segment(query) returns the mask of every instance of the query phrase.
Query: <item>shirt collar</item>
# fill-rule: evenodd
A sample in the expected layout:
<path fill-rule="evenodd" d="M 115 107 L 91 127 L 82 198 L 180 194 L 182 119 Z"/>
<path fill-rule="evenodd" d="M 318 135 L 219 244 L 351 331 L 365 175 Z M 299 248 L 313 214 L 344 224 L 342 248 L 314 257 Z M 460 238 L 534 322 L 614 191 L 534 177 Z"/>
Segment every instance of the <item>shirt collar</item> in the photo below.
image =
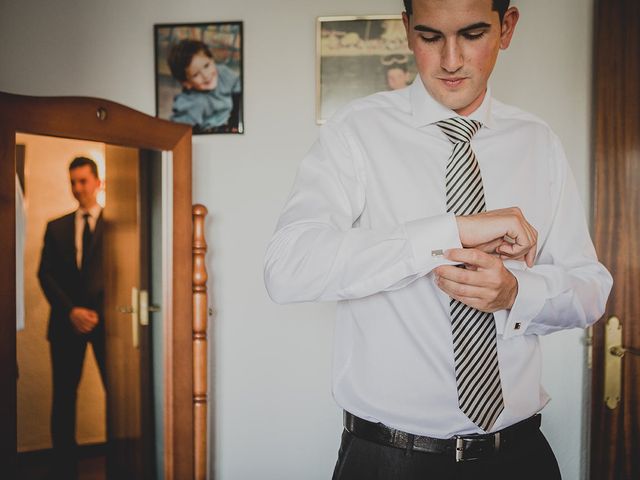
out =
<path fill-rule="evenodd" d="M 414 126 L 419 127 L 434 124 L 439 121 L 460 115 L 436 101 L 427 91 L 421 80 L 420 75 L 416 75 L 416 77 L 410 88 L 410 100 L 413 116 Z M 492 128 L 494 124 L 493 121 L 491 105 L 491 90 L 488 85 L 482 104 L 467 118 L 480 121 L 486 128 Z"/>
<path fill-rule="evenodd" d="M 97 219 L 101 212 L 102 207 L 98 204 L 97 204 L 87 210 L 80 208 L 76 211 L 76 216 L 78 217 L 82 217 L 85 213 L 89 213 L 90 217 L 93 219 Z"/>

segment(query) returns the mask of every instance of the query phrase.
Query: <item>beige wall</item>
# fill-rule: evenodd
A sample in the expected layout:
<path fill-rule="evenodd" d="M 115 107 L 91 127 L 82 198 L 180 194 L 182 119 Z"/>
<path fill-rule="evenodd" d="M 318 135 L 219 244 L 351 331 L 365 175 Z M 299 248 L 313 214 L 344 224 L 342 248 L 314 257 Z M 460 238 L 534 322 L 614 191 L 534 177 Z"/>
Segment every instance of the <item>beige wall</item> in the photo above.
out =
<path fill-rule="evenodd" d="M 25 329 L 17 333 L 17 355 L 19 372 L 18 389 L 18 451 L 31 451 L 49 448 L 51 444 L 49 429 L 49 420 L 51 405 L 51 370 L 48 343 L 46 339 L 49 306 L 39 286 L 37 275 L 43 238 L 47 222 L 77 208 L 77 203 L 70 192 L 67 166 L 73 157 L 82 155 L 99 160 L 104 158 L 104 145 L 96 143 L 38 136 L 19 134 L 16 142 L 25 144 L 26 236 L 24 263 L 25 295 Z M 78 396 L 77 438 L 80 443 L 105 442 L 105 395 L 92 351 L 88 349 Z"/>

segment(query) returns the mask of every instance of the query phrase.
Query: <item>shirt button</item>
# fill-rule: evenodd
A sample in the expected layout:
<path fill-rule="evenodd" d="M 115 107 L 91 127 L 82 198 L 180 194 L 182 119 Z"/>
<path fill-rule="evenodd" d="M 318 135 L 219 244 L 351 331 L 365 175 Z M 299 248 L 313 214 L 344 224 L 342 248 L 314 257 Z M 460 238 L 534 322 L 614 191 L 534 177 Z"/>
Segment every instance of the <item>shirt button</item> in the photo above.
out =
<path fill-rule="evenodd" d="M 521 324 L 522 323 L 519 322 L 515 323 L 514 328 L 515 330 L 519 330 L 521 328 Z"/>

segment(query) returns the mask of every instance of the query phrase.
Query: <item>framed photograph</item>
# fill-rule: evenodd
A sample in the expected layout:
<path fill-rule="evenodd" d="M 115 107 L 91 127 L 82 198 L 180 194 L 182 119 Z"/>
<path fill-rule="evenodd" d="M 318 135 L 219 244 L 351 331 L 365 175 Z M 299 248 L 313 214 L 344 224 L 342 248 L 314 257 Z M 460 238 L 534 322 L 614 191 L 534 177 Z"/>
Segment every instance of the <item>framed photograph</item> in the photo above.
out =
<path fill-rule="evenodd" d="M 210 23 L 162 24 L 154 25 L 155 60 L 156 116 L 168 120 L 192 125 L 194 134 L 232 133 L 237 134 L 244 132 L 243 111 L 243 33 L 242 22 L 214 22 Z"/>
<path fill-rule="evenodd" d="M 319 124 L 324 123 L 337 109 L 351 100 L 381 91 L 403 88 L 412 82 L 416 72 L 413 56 L 407 45 L 406 34 L 400 15 L 379 15 L 377 16 L 320 17 L 317 21 L 316 84 L 316 119 Z"/>

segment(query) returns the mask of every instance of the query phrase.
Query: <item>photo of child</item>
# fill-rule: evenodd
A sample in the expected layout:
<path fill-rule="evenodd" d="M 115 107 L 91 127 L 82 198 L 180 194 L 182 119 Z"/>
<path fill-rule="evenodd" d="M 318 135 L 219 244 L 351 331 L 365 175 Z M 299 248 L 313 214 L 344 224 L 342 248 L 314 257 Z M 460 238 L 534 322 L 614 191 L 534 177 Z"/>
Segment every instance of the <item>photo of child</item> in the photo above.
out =
<path fill-rule="evenodd" d="M 244 133 L 242 109 L 242 68 L 241 22 L 228 23 L 175 25 L 156 25 L 155 30 L 156 52 L 156 86 L 157 116 L 176 122 L 192 125 L 194 134 L 217 133 Z"/>

